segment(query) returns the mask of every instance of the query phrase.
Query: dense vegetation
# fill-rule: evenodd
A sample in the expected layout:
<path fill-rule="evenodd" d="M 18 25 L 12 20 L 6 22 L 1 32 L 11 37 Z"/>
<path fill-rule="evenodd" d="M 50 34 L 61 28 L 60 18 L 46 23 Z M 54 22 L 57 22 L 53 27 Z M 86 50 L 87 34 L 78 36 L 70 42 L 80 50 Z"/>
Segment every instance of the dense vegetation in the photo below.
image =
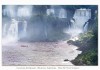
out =
<path fill-rule="evenodd" d="M 79 35 L 79 40 L 73 41 L 71 40 L 67 42 L 75 45 L 79 47 L 79 49 L 77 49 L 82 51 L 82 55 L 81 53 L 76 59 L 72 61 L 73 64 L 78 65 L 98 65 L 98 23 L 97 12 L 95 15 L 94 23 L 95 22 L 88 30 L 88 32 L 84 33 Z"/>

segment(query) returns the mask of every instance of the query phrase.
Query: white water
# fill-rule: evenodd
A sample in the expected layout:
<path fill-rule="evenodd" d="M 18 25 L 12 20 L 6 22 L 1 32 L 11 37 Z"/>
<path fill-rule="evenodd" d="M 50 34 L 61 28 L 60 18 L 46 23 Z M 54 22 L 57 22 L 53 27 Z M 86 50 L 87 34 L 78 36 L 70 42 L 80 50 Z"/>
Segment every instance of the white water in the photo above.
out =
<path fill-rule="evenodd" d="M 67 18 L 67 12 L 63 9 L 61 8 L 59 12 L 59 18 Z"/>
<path fill-rule="evenodd" d="M 54 9 L 47 9 L 46 13 L 47 11 L 47 15 L 49 15 L 53 14 L 54 16 L 55 12 Z"/>
<path fill-rule="evenodd" d="M 91 10 L 90 9 L 78 9 L 76 10 L 73 18 L 74 18 L 74 20 L 71 19 L 71 22 L 72 22 L 72 26 L 65 32 L 71 35 L 72 37 L 75 37 L 78 36 L 80 33 L 83 33 L 85 29 L 85 31 L 87 31 L 87 26 L 88 26 L 88 24 L 85 25 L 85 27 L 83 28 L 84 24 L 91 18 Z M 75 21 L 74 21 L 75 20 Z"/>
<path fill-rule="evenodd" d="M 87 32 L 88 28 L 88 23 L 89 23 L 88 21 L 84 27 L 84 32 Z"/>
<path fill-rule="evenodd" d="M 14 42 L 18 41 L 19 38 L 18 33 L 18 27 L 19 21 L 15 20 L 17 19 L 12 19 L 10 25 L 10 26 L 7 31 L 7 24 L 4 25 L 3 30 L 3 34 L 4 38 L 3 36 L 3 42 L 2 40 L 3 44 L 5 44 L 10 42 Z M 23 35 L 21 36 L 25 37 L 27 33 L 27 21 L 24 20 L 22 24 L 23 24 L 23 34 L 22 32 Z"/>
<path fill-rule="evenodd" d="M 17 15 L 19 17 L 27 17 L 27 18 L 31 17 L 32 13 L 32 6 L 22 6 L 18 8 Z"/>
<path fill-rule="evenodd" d="M 22 23 L 23 25 L 23 32 L 22 30 L 23 34 L 22 37 L 25 37 L 27 34 L 27 21 L 25 20 L 21 22 L 24 22 Z"/>
<path fill-rule="evenodd" d="M 64 29 L 64 32 L 67 33 L 71 35 L 71 37 L 75 37 L 78 36 L 80 33 L 86 32 L 88 28 L 87 27 L 88 27 L 88 22 L 87 21 L 91 18 L 91 9 L 76 9 L 75 14 L 74 14 L 73 19 L 70 20 L 72 24 L 71 27 L 69 27 L 69 29 L 66 28 L 66 29 Z M 59 8 L 56 10 L 54 7 L 50 9 L 47 9 L 47 15 L 53 14 L 53 15 L 56 15 L 56 17 L 59 17 L 59 18 L 67 18 L 67 11 L 65 9 L 62 8 Z M 58 13 L 58 15 L 56 15 Z M 85 24 L 85 23 L 87 23 Z M 58 11 L 57 11 L 58 10 Z M 73 20 L 74 19 L 74 20 Z M 84 26 L 85 25 L 85 26 Z"/>
<path fill-rule="evenodd" d="M 60 7 L 58 8 L 53 6 L 49 9 L 47 9 L 46 13 L 48 14 L 46 15 L 51 15 L 55 17 L 62 18 L 67 18 L 67 11 L 64 9 Z"/>
<path fill-rule="evenodd" d="M 11 18 L 20 18 L 21 20 L 26 18 L 29 19 L 32 15 L 32 6 L 23 6 L 25 5 L 21 6 L 14 6 L 10 5 L 12 6 L 5 6 L 5 8 L 3 10 L 3 15 L 7 16 Z M 3 28 L 3 42 L 2 40 L 3 43 L 14 42 L 18 41 L 18 30 L 19 26 L 18 28 L 19 21 L 15 19 L 11 19 L 11 23 L 5 23 L 4 21 L 3 25 L 4 23 Z M 22 20 L 23 30 L 22 28 L 23 32 L 22 34 L 24 35 L 21 35 L 25 37 L 26 35 L 27 30 L 26 32 L 27 27 L 27 23 L 25 19 L 23 22 Z M 6 22 L 8 22 L 7 20 Z"/>
<path fill-rule="evenodd" d="M 4 43 L 2 44 L 5 44 L 9 42 L 13 42 L 18 40 L 18 21 L 14 19 L 12 19 L 11 22 L 10 26 L 7 31 L 7 24 L 5 24 L 3 29 L 4 31 L 3 30 L 4 37 L 2 42 Z"/>
<path fill-rule="evenodd" d="M 3 36 L 4 36 L 8 33 L 6 32 L 7 30 L 7 24 L 4 24 L 3 29 Z"/>
<path fill-rule="evenodd" d="M 18 21 L 14 19 L 12 19 L 12 22 L 9 28 L 7 36 L 10 37 L 11 37 L 17 40 L 18 38 Z"/>
<path fill-rule="evenodd" d="M 3 10 L 3 15 L 10 17 L 16 17 L 16 6 L 12 5 L 14 6 L 10 5 L 8 5 L 4 7 L 6 8 L 4 9 Z"/>

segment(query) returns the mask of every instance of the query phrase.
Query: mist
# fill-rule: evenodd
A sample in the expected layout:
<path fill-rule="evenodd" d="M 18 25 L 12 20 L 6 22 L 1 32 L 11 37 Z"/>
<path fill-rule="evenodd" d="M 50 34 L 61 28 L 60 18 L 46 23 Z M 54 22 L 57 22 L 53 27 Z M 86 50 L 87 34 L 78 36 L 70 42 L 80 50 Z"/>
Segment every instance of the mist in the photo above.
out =
<path fill-rule="evenodd" d="M 2 64 L 7 66 L 14 65 L 18 66 L 20 65 L 29 66 L 44 65 L 42 66 L 49 65 L 69 65 L 67 66 L 72 65 L 98 65 L 98 7 L 95 5 L 3 5 L 2 8 Z"/>
<path fill-rule="evenodd" d="M 11 5 L 12 6 L 7 5 L 5 6 L 3 6 L 3 37 L 9 37 L 7 38 L 14 36 L 12 37 L 16 39 L 16 41 L 52 41 L 67 40 L 72 37 L 78 36 L 79 34 L 84 32 L 88 30 L 88 24 L 87 24 L 89 19 L 91 19 L 91 9 L 82 8 L 78 9 L 76 9 L 74 13 L 71 13 L 72 10 L 68 9 L 64 8 L 66 7 L 60 6 L 55 6 L 51 5 L 53 6 L 47 5 L 42 6 L 40 5 L 41 6 L 35 5 L 37 6 L 20 5 L 13 5 L 15 6 Z M 82 13 L 83 11 L 83 15 Z"/>

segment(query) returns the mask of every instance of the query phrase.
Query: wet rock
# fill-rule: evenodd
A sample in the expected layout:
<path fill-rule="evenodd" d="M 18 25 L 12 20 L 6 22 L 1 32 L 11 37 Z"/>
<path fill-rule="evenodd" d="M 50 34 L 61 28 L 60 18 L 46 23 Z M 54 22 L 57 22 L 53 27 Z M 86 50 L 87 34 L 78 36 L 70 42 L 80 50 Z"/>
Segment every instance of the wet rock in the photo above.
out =
<path fill-rule="evenodd" d="M 70 61 L 67 59 L 63 60 L 66 61 Z"/>

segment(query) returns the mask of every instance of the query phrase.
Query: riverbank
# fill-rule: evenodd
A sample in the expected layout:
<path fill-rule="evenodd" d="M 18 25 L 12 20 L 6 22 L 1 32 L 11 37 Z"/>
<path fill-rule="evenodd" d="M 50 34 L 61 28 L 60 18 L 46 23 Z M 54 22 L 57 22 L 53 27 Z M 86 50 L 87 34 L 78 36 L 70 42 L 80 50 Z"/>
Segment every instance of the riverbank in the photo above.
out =
<path fill-rule="evenodd" d="M 73 60 L 71 62 L 75 65 L 81 66 L 79 65 L 83 66 L 84 65 L 85 66 L 90 65 L 88 66 L 95 65 L 93 66 L 98 65 L 98 39 L 96 34 L 95 36 L 92 32 L 88 32 L 80 35 L 78 40 L 70 40 L 66 42 L 69 44 L 70 44 L 74 45 L 78 47 L 78 50 L 82 51 L 82 54 L 81 54 Z"/>

